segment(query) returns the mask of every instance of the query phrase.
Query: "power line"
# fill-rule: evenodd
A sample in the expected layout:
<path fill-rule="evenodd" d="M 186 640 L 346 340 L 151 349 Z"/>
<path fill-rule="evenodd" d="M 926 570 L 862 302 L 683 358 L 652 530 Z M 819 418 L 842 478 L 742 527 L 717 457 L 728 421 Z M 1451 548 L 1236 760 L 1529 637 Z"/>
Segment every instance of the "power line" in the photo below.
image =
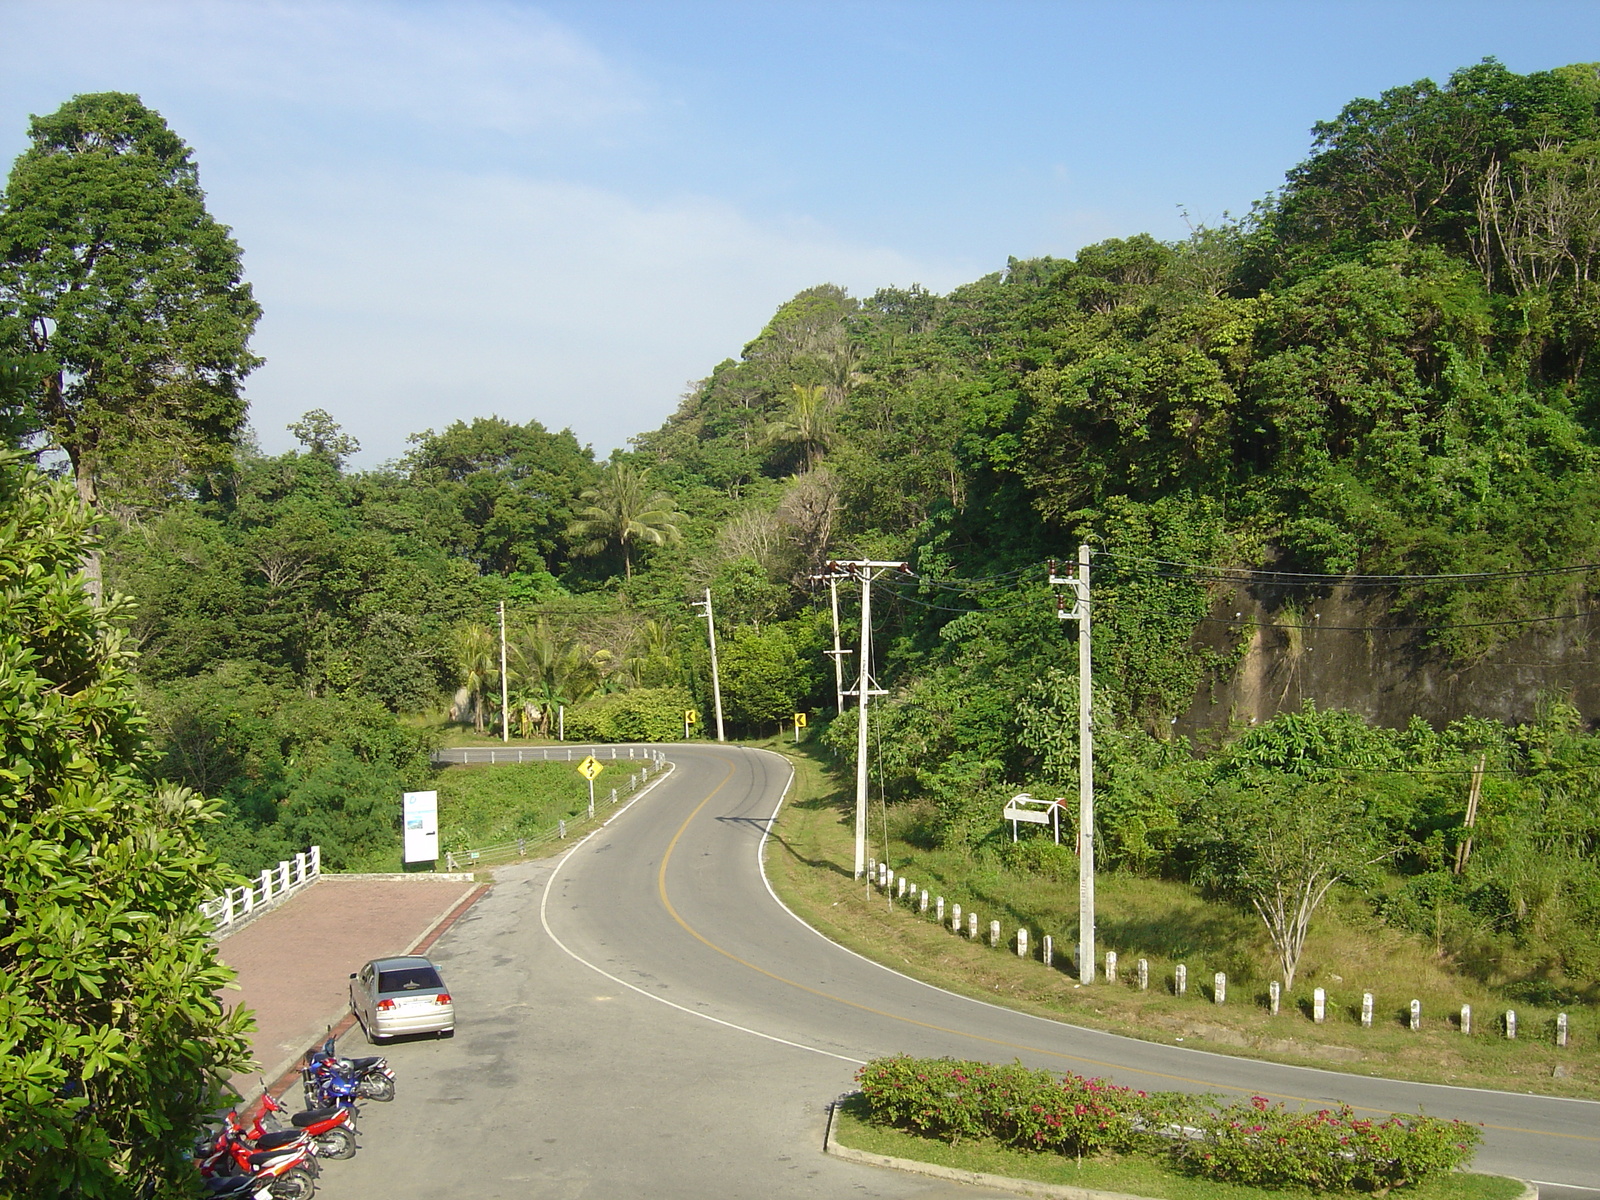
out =
<path fill-rule="evenodd" d="M 1200 623 L 1220 624 L 1268 629 L 1285 629 L 1364 632 L 1434 632 L 1447 630 L 1524 625 L 1585 618 L 1594 614 L 1590 612 L 1578 612 L 1550 616 L 1519 618 L 1489 621 L 1411 625 L 1327 625 L 1319 623 L 1304 624 L 1263 622 L 1250 620 L 1207 617 L 1197 618 Z"/>

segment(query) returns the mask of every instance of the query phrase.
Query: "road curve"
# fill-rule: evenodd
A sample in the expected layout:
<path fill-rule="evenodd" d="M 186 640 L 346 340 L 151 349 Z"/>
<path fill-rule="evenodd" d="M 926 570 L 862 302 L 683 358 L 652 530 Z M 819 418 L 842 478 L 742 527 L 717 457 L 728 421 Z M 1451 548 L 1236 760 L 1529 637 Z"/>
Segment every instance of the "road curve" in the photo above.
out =
<path fill-rule="evenodd" d="M 1417 1084 L 1267 1063 L 1120 1037 L 1011 1011 L 943 992 L 845 951 L 805 926 L 772 896 L 759 864 L 763 840 L 791 774 L 779 755 L 738 748 L 675 748 L 671 795 L 642 807 L 611 836 L 575 853 L 556 874 L 543 902 L 546 928 L 569 953 L 638 991 L 665 999 L 684 1012 L 809 1053 L 855 1063 L 894 1052 L 1005 1060 L 1016 1057 L 1030 1065 L 1104 1075 L 1134 1087 L 1224 1090 L 1319 1104 L 1348 1103 L 1366 1112 L 1421 1111 L 1484 1125 L 1479 1168 L 1568 1185 L 1600 1184 L 1600 1103 Z"/>
<path fill-rule="evenodd" d="M 1481 1168 L 1580 1187 L 1600 1185 L 1600 1104 L 1410 1084 L 1263 1063 L 1116 1037 L 958 997 L 902 976 L 830 943 L 788 912 L 767 889 L 759 860 L 770 824 L 792 776 L 782 756 L 740 748 L 698 745 L 669 748 L 673 769 L 563 857 L 500 869 L 493 889 L 431 949 L 455 995 L 458 1027 L 454 1040 L 398 1043 L 385 1050 L 401 1079 L 395 1103 L 365 1106 L 357 1158 L 328 1164 L 318 1188 L 324 1200 L 559 1197 L 563 1200 L 884 1197 L 896 1200 L 968 1200 L 997 1194 L 843 1162 L 819 1154 L 827 1101 L 850 1087 L 856 1063 L 894 1052 L 980 1058 L 1104 1075 L 1133 1086 L 1235 1090 L 1386 1112 L 1417 1109 L 1485 1124 Z M 1551 1189 L 1545 1195 L 1582 1200 L 1592 1193 Z"/>

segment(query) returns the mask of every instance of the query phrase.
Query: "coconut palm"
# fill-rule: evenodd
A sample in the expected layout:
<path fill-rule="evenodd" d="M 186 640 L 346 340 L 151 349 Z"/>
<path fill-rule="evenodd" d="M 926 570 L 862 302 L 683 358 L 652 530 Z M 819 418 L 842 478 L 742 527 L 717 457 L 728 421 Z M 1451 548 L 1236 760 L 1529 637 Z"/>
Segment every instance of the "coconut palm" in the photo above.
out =
<path fill-rule="evenodd" d="M 573 705 L 593 694 L 600 688 L 611 665 L 611 652 L 592 648 L 576 639 L 555 634 L 542 617 L 532 625 L 516 631 L 508 649 L 513 666 L 513 676 L 518 680 L 517 693 L 519 706 L 538 708 L 540 733 L 548 734 L 552 712 L 560 705 Z"/>
<path fill-rule="evenodd" d="M 457 626 L 450 637 L 449 648 L 459 684 L 467 692 L 473 715 L 475 731 L 481 736 L 485 731 L 486 692 L 499 681 L 497 640 L 494 633 L 485 624 L 468 622 Z"/>
<path fill-rule="evenodd" d="M 834 406 L 828 396 L 828 386 L 822 384 L 807 386 L 796 383 L 792 385 L 793 395 L 783 414 L 768 425 L 766 439 L 770 444 L 798 444 L 804 457 L 806 469 L 811 470 L 834 441 L 833 416 Z"/>
<path fill-rule="evenodd" d="M 650 488 L 648 468 L 640 469 L 618 461 L 606 468 L 599 482 L 582 493 L 580 498 L 588 503 L 568 528 L 567 537 L 584 540 L 575 549 L 583 555 L 598 554 L 613 545 L 620 546 L 623 555 L 626 577 L 630 579 L 633 548 L 642 543 L 655 545 L 674 544 L 681 540 L 680 522 L 687 518 L 675 508 L 674 498 L 665 491 Z"/>

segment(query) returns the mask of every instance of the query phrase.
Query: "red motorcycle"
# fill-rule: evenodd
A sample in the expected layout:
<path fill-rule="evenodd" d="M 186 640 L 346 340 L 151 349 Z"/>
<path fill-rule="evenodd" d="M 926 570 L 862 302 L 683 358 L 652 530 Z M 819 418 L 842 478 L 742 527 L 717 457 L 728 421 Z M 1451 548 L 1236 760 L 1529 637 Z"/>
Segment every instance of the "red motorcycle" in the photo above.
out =
<path fill-rule="evenodd" d="M 318 1158 L 345 1159 L 353 1157 L 357 1149 L 353 1108 L 335 1107 L 298 1112 L 288 1118 L 295 1130 L 282 1130 L 280 1114 L 288 1113 L 288 1109 L 278 1101 L 264 1087 L 261 1101 L 253 1122 L 245 1136 L 259 1148 L 263 1138 L 281 1137 L 283 1133 L 303 1133 L 311 1138 Z M 268 1128 L 269 1121 L 275 1128 Z"/>
<path fill-rule="evenodd" d="M 195 1164 L 210 1189 L 212 1180 L 248 1176 L 255 1191 L 243 1190 L 241 1194 L 254 1196 L 263 1185 L 273 1200 L 309 1200 L 315 1190 L 316 1159 L 311 1138 L 298 1130 L 266 1134 L 254 1144 L 249 1140 L 234 1111 L 229 1111 L 215 1135 L 202 1138 L 196 1149 Z M 224 1183 L 214 1185 L 230 1196 L 243 1185 Z"/>

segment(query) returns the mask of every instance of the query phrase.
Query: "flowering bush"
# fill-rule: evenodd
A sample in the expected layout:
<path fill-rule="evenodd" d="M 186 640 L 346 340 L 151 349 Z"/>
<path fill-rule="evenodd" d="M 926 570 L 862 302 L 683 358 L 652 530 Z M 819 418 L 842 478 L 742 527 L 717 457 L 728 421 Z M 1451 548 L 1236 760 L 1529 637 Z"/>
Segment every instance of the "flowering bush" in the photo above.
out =
<path fill-rule="evenodd" d="M 1379 1195 L 1466 1164 L 1481 1138 L 1480 1130 L 1460 1122 L 1398 1115 L 1376 1120 L 1357 1118 L 1348 1106 L 1335 1111 L 1292 1112 L 1261 1097 L 1217 1109 L 1214 1097 L 1145 1093 L 1073 1074 L 1062 1078 L 1015 1063 L 1001 1066 L 969 1061 L 900 1056 L 869 1061 L 856 1075 L 873 1120 L 951 1142 L 986 1137 L 1020 1148 L 1076 1155 L 1144 1149 L 1170 1153 L 1182 1169 L 1217 1180 L 1269 1187 L 1296 1186 L 1322 1192 L 1360 1189 Z"/>
<path fill-rule="evenodd" d="M 871 1061 L 856 1074 L 874 1119 L 954 1143 L 964 1138 L 988 1136 L 1012 1146 L 1074 1154 L 1131 1148 L 1145 1133 L 1170 1121 L 1173 1097 L 1155 1097 L 1098 1080 L 1071 1075 L 1059 1080 L 1047 1071 L 1026 1069 L 1020 1063 L 998 1066 L 976 1062 L 899 1056 Z"/>
<path fill-rule="evenodd" d="M 1357 1118 L 1347 1105 L 1335 1111 L 1293 1112 L 1260 1096 L 1200 1118 L 1197 1124 L 1204 1136 L 1183 1144 L 1178 1152 L 1186 1167 L 1209 1178 L 1270 1187 L 1298 1186 L 1320 1191 L 1362 1189 L 1382 1196 L 1392 1188 L 1412 1185 L 1433 1174 L 1455 1169 L 1467 1163 L 1482 1137 L 1478 1128 L 1456 1121 L 1396 1115 L 1379 1120 Z"/>

